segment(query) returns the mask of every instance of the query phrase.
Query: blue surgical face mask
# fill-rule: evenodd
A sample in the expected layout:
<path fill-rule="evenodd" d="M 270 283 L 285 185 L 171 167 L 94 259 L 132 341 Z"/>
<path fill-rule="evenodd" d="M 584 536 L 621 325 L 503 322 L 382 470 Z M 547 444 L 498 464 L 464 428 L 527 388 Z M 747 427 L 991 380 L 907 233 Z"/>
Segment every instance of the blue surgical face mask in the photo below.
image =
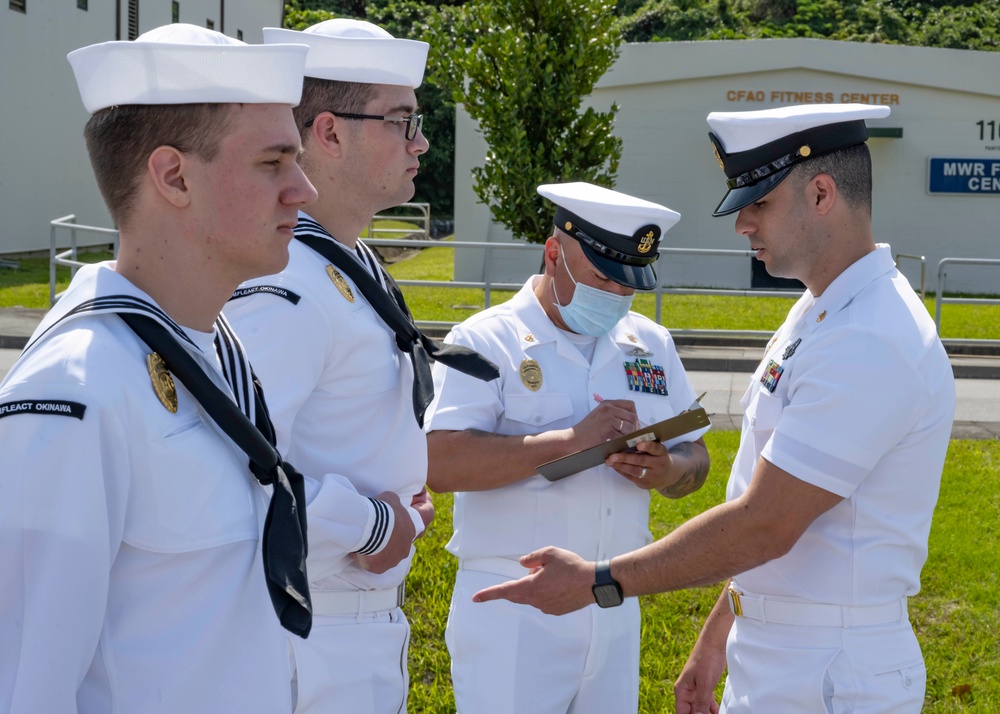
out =
<path fill-rule="evenodd" d="M 570 271 L 560 243 L 560 254 L 568 276 L 576 287 L 573 297 L 568 305 L 563 306 L 556 291 L 554 278 L 551 285 L 556 299 L 556 306 L 563 320 L 572 331 L 582 335 L 601 336 L 610 332 L 628 313 L 632 304 L 633 295 L 624 296 L 602 290 L 577 282 Z"/>

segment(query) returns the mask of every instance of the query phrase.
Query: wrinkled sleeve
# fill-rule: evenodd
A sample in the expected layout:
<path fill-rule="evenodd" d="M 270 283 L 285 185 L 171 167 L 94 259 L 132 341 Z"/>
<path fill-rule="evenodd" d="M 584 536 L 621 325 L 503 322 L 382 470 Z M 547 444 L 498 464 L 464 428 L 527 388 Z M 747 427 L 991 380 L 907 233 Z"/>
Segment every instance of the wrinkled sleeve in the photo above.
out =
<path fill-rule="evenodd" d="M 129 483 L 128 441 L 121 415 L 101 406 L 100 397 L 80 389 L 41 392 L 37 381 L 32 384 L 10 384 L 0 391 L 0 403 L 29 399 L 63 399 L 86 404 L 83 419 L 45 414 L 8 414 L 0 419 L 0 443 L 4 464 L 0 480 L 0 636 L 0 711 L 21 714 L 76 712 L 77 691 L 96 654 L 105 615 L 111 568 L 121 541 Z"/>
<path fill-rule="evenodd" d="M 928 397 L 930 389 L 914 389 L 924 382 L 912 361 L 884 337 L 856 330 L 850 336 L 839 331 L 796 356 L 795 374 L 785 407 L 771 437 L 764 447 L 761 456 L 799 479 L 846 498 L 856 489 L 881 458 L 909 432 Z"/>
<path fill-rule="evenodd" d="M 434 364 L 433 370 L 435 397 L 427 412 L 425 430 L 460 431 L 470 429 L 494 432 L 504 412 L 502 394 L 503 384 L 506 378 L 505 370 L 506 360 L 495 354 L 490 344 L 473 332 L 461 326 L 456 326 L 445 339 L 445 343 L 462 345 L 476 351 L 500 366 L 500 378 L 487 382 L 480 380 L 438 363 Z"/>

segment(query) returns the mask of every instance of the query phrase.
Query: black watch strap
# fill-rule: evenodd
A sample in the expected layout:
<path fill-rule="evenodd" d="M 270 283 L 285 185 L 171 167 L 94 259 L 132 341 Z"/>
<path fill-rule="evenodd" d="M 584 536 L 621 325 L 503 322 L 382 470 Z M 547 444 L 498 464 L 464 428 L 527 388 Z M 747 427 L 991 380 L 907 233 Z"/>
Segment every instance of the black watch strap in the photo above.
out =
<path fill-rule="evenodd" d="M 596 603 L 602 608 L 616 607 L 623 603 L 623 595 L 621 586 L 612 576 L 610 572 L 610 560 L 605 560 L 597 563 L 595 569 L 595 582 L 592 588 Z"/>

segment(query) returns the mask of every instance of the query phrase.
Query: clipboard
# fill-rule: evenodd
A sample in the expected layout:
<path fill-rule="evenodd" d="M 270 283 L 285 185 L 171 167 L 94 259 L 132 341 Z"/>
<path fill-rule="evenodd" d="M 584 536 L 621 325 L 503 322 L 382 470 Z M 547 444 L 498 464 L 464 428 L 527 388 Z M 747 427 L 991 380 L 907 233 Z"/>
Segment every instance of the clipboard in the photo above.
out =
<path fill-rule="evenodd" d="M 644 441 L 666 441 L 711 425 L 710 419 L 704 408 L 700 407 L 642 428 L 630 433 L 546 463 L 539 465 L 535 471 L 550 481 L 556 481 L 597 465 L 603 463 L 609 455 L 627 450 Z"/>

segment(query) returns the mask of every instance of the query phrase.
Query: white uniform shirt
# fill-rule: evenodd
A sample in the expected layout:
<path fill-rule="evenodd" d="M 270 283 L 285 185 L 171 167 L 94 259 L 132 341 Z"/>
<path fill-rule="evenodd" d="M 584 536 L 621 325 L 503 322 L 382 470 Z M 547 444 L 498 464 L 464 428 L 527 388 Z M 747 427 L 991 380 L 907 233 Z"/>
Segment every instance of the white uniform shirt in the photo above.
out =
<path fill-rule="evenodd" d="M 338 274 L 349 288 L 351 297 L 341 292 L 327 270 L 328 261 L 299 241 L 291 241 L 289 266 L 281 273 L 244 284 L 224 310 L 247 349 L 254 370 L 264 386 L 280 452 L 306 477 L 309 532 L 308 574 L 315 590 L 387 589 L 402 582 L 411 565 L 412 554 L 382 575 L 362 570 L 347 556 L 377 541 L 375 552 L 383 547 L 393 523 L 375 509 L 370 499 L 385 491 L 395 491 L 407 507 L 426 482 L 427 452 L 426 437 L 415 421 L 412 403 L 412 367 L 408 358 L 396 348 L 395 338 L 348 276 Z M 418 534 L 425 528 L 417 511 L 408 508 Z"/>
<path fill-rule="evenodd" d="M 594 393 L 605 399 L 633 399 L 641 423 L 650 424 L 689 409 L 696 398 L 667 331 L 643 316 L 630 312 L 608 335 L 597 338 L 592 363 L 587 361 L 562 331 L 551 322 L 532 291 L 539 276 L 533 276 L 511 300 L 472 317 L 453 329 L 447 341 L 473 348 L 500 366 L 500 379 L 484 383 L 436 363 L 434 369 L 436 398 L 428 411 L 427 431 L 475 429 L 505 435 L 533 434 L 573 426 L 597 406 Z M 539 475 L 495 490 L 455 493 L 454 535 L 447 548 L 461 559 L 501 556 L 514 559 L 546 544 L 568 549 L 588 559 L 605 559 L 647 544 L 652 539 L 648 529 L 649 492 L 638 488 L 604 464 L 552 483 Z M 648 362 L 647 374 L 661 372 L 665 394 L 630 391 L 626 365 Z M 542 385 L 534 392 L 521 381 L 520 370 L 523 360 L 534 360 L 541 369 Z M 705 429 L 666 443 L 696 440 Z"/>
<path fill-rule="evenodd" d="M 745 411 L 741 444 L 730 479 L 727 497 L 732 500 L 746 491 L 759 455 L 803 481 L 843 497 L 843 501 L 815 520 L 788 554 L 738 576 L 739 585 L 747 591 L 852 606 L 869 606 L 887 603 L 918 592 L 920 571 L 927 556 L 928 537 L 954 414 L 955 393 L 952 369 L 927 311 L 894 265 L 888 245 L 882 245 L 843 272 L 818 299 L 806 291 L 776 334 L 742 401 Z"/>
<path fill-rule="evenodd" d="M 265 714 L 291 710 L 287 640 L 269 601 L 258 546 L 258 530 L 266 508 L 266 495 L 248 470 L 247 457 L 215 426 L 180 382 L 175 380 L 178 410 L 172 414 L 157 400 L 145 362 L 150 351 L 117 315 L 84 313 L 68 317 L 38 339 L 59 317 L 89 299 L 111 296 L 152 300 L 106 264 L 82 268 L 63 297 L 38 328 L 35 342 L 0 384 L 0 446 L 4 462 L 0 483 L 0 711 L 26 714 L 74 712 L 257 712 Z M 219 371 L 211 335 L 193 333 L 200 348 L 184 345 L 226 393 L 233 393 Z M 57 402 L 83 404 L 82 418 L 49 412 L 27 413 L 19 406 Z"/>

